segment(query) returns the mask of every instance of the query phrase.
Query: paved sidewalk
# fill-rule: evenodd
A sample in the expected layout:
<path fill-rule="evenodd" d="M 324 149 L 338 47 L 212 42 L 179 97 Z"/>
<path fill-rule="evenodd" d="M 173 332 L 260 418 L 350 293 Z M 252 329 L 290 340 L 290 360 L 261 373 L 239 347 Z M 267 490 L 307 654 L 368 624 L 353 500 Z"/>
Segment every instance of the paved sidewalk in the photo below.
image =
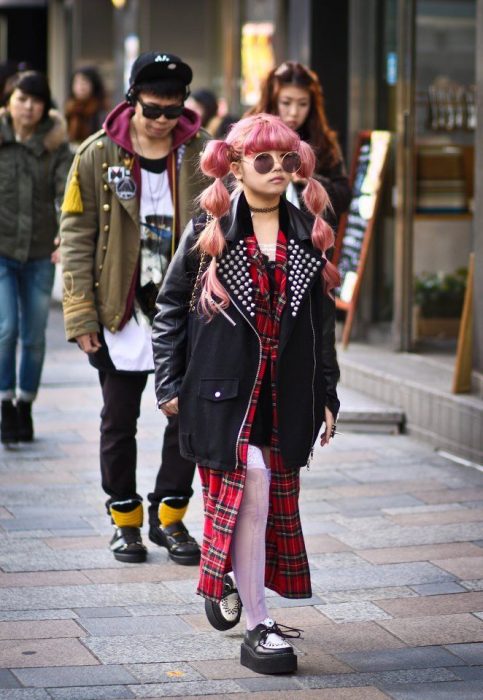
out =
<path fill-rule="evenodd" d="M 58 309 L 52 312 L 44 385 L 35 408 L 36 442 L 0 452 L 0 700 L 89 700 L 175 697 L 355 700 L 481 700 L 483 692 L 483 472 L 450 463 L 425 446 L 402 435 L 339 435 L 330 448 L 318 451 L 311 469 L 302 473 L 302 515 L 311 564 L 314 597 L 308 601 L 290 601 L 271 595 L 272 615 L 282 623 L 305 629 L 303 640 L 297 640 L 299 671 L 295 676 L 259 676 L 238 665 L 242 625 L 227 633 L 217 633 L 206 623 L 202 600 L 194 594 L 197 570 L 169 563 L 165 551 L 150 544 L 148 564 L 126 566 L 115 561 L 106 546 L 110 533 L 99 482 L 97 453 L 100 395 L 95 374 L 75 347 L 64 342 Z M 154 407 L 152 388 L 147 388 L 139 430 L 140 492 L 146 494 L 151 489 L 158 461 L 163 419 Z M 201 508 L 199 479 L 187 521 L 195 536 L 201 536 Z"/>

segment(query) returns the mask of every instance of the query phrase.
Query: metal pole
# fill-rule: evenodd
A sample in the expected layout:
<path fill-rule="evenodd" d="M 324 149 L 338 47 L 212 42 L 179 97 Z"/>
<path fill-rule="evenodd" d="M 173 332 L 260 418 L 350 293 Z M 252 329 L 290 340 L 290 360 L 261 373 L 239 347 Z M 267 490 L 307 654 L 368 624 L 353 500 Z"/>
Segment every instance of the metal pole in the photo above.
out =
<path fill-rule="evenodd" d="M 414 169 L 415 106 L 414 101 L 415 69 L 415 28 L 416 0 L 398 0 L 398 72 L 397 95 L 397 129 L 396 174 L 397 197 L 395 239 L 395 272 L 393 338 L 395 350 L 403 351 L 412 350 L 412 307 L 413 261 Z"/>

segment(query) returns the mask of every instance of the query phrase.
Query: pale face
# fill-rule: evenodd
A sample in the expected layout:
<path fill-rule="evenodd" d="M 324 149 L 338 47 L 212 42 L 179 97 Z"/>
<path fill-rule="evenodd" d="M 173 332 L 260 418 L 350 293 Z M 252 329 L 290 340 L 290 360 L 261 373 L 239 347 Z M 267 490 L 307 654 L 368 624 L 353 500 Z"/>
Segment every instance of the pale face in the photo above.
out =
<path fill-rule="evenodd" d="M 10 98 L 8 108 L 12 118 L 15 130 L 32 130 L 38 125 L 42 118 L 45 105 L 43 101 L 37 97 L 27 94 L 16 88 L 13 92 Z"/>
<path fill-rule="evenodd" d="M 73 94 L 77 99 L 82 100 L 86 100 L 91 97 L 92 93 L 92 85 L 90 81 L 87 77 L 80 73 L 79 73 L 74 76 L 72 84 L 72 90 Z"/>
<path fill-rule="evenodd" d="M 277 105 L 278 113 L 283 122 L 293 130 L 299 129 L 305 122 L 309 114 L 311 103 L 311 99 L 310 92 L 306 89 L 296 86 L 288 85 L 281 88 L 279 93 Z"/>
<path fill-rule="evenodd" d="M 179 117 L 174 119 L 169 119 L 163 115 L 155 119 L 148 119 L 143 114 L 143 107 L 138 99 L 135 105 L 135 112 L 133 120 L 138 131 L 146 137 L 152 139 L 162 139 L 167 137 L 174 129 L 178 123 Z M 150 107 L 159 107 L 163 108 L 171 106 L 178 106 L 183 104 L 182 99 L 175 97 L 161 97 L 145 92 L 140 92 L 139 97 L 144 105 Z"/>
<path fill-rule="evenodd" d="M 254 167 L 253 160 L 257 154 L 249 155 L 244 156 L 241 161 L 236 161 L 231 164 L 231 171 L 242 185 L 245 195 L 249 198 L 273 200 L 277 195 L 280 196 L 286 189 L 291 179 L 291 175 L 282 168 L 281 160 L 286 151 L 267 151 L 274 159 L 274 163 L 270 172 L 263 174 L 258 173 Z"/>

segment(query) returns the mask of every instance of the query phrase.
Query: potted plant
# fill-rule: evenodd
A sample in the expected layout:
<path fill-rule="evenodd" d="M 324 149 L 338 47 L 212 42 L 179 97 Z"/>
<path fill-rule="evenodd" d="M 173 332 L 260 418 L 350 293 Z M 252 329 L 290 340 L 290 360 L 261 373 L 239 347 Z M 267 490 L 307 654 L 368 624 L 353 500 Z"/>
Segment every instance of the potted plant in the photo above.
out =
<path fill-rule="evenodd" d="M 418 337 L 422 336 L 457 337 L 459 324 L 463 304 L 466 285 L 467 269 L 461 268 L 451 274 L 437 273 L 424 273 L 415 279 L 414 298 L 416 306 L 416 333 Z"/>

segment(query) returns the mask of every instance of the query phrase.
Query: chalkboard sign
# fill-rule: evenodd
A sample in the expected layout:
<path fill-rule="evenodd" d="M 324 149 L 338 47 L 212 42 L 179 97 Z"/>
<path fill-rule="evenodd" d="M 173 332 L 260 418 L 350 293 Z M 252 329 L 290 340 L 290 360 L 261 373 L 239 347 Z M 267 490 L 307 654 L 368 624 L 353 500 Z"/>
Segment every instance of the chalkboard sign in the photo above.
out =
<path fill-rule="evenodd" d="M 388 131 L 365 131 L 359 133 L 351 169 L 352 197 L 348 212 L 341 220 L 336 241 L 334 256 L 334 262 L 337 266 L 341 276 L 341 285 L 336 291 L 336 305 L 347 312 L 345 320 L 342 340 L 344 348 L 348 344 L 361 282 L 366 262 L 369 245 L 380 201 L 384 174 L 388 158 L 391 135 Z"/>

